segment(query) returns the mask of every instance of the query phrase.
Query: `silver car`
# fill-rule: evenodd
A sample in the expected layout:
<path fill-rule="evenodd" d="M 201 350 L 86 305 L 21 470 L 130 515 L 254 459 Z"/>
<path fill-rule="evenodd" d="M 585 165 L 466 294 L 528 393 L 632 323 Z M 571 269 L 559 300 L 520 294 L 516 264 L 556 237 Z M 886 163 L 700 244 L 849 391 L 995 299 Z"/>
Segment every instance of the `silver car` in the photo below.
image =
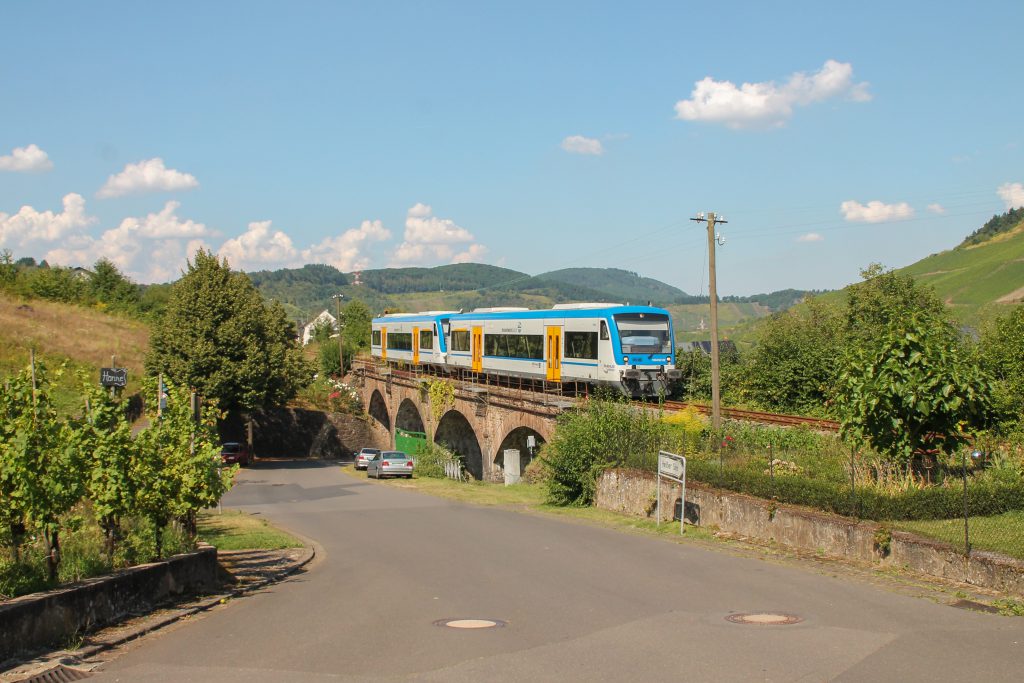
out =
<path fill-rule="evenodd" d="M 383 451 L 374 456 L 367 464 L 367 477 L 375 477 L 379 479 L 385 476 L 399 476 L 411 479 L 413 475 L 414 461 L 403 452 L 399 451 Z"/>
<path fill-rule="evenodd" d="M 381 449 L 369 448 L 362 448 L 359 453 L 356 454 L 354 461 L 354 467 L 356 470 L 367 469 L 368 462 L 381 453 Z"/>

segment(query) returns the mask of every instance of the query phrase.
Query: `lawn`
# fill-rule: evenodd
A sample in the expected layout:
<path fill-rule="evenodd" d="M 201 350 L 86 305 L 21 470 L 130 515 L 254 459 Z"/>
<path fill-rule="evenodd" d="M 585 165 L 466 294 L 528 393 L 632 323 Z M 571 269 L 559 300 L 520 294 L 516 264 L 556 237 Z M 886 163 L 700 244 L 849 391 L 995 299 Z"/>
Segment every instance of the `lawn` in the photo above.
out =
<path fill-rule="evenodd" d="M 1018 510 L 991 517 L 969 517 L 969 537 L 972 549 L 993 551 L 1020 559 L 1024 559 L 1024 511 Z M 964 519 L 958 519 L 900 522 L 894 526 L 899 529 L 949 543 L 962 549 L 964 545 Z"/>
<path fill-rule="evenodd" d="M 301 540 L 273 526 L 264 518 L 243 512 L 226 510 L 222 512 L 209 510 L 200 513 L 198 519 L 198 538 L 221 550 L 251 550 L 255 549 L 268 550 L 302 547 L 305 545 Z"/>
<path fill-rule="evenodd" d="M 409 488 L 440 497 L 475 505 L 493 506 L 570 518 L 595 525 L 651 535 L 679 538 L 679 522 L 657 524 L 654 520 L 624 515 L 592 507 L 575 508 L 549 505 L 545 503 L 546 490 L 542 485 L 523 483 L 509 486 L 499 483 L 474 481 L 470 482 L 457 482 L 452 480 L 418 477 L 411 480 L 382 480 L 384 484 L 404 488 Z M 713 531 L 701 527 L 687 526 L 685 537 L 691 539 L 713 539 Z M 345 472 L 360 479 L 364 478 L 363 473 L 346 468 Z"/>

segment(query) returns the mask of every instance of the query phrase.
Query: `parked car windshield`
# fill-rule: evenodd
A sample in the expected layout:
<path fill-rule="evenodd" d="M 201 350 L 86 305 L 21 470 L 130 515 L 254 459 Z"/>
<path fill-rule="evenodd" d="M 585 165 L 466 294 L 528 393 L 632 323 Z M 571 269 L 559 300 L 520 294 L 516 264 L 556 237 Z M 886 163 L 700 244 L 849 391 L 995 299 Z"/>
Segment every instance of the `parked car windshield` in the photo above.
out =
<path fill-rule="evenodd" d="M 374 449 L 364 448 L 360 453 L 372 455 L 379 454 L 381 451 L 378 449 Z"/>
<path fill-rule="evenodd" d="M 383 454 L 385 458 L 392 459 L 407 459 L 406 453 L 398 452 L 391 452 Z"/>
<path fill-rule="evenodd" d="M 222 453 L 232 454 L 240 452 L 240 444 L 236 443 L 227 443 L 222 445 Z"/>

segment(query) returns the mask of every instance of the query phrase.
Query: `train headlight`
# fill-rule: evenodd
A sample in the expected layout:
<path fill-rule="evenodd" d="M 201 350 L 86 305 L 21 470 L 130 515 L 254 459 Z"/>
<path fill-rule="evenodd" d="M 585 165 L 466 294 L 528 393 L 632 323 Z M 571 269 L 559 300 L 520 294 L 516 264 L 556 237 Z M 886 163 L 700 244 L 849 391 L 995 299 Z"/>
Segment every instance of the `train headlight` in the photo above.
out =
<path fill-rule="evenodd" d="M 624 356 L 622 359 L 622 361 L 624 364 L 628 363 L 629 359 L 628 356 Z"/>

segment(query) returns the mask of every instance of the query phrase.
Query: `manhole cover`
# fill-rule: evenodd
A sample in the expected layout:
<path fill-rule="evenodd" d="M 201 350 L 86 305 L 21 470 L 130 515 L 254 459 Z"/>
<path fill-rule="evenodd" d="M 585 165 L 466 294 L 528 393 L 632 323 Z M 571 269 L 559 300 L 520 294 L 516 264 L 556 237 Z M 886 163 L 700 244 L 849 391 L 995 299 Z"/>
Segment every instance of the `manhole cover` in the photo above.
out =
<path fill-rule="evenodd" d="M 788 625 L 798 623 L 802 621 L 800 617 L 793 615 L 773 613 L 740 613 L 730 615 L 725 618 L 729 621 L 737 624 L 758 625 Z"/>
<path fill-rule="evenodd" d="M 23 679 L 21 683 L 67 683 L 84 679 L 93 675 L 89 672 L 64 666 L 65 665 L 59 665 L 55 667 L 39 673 L 29 678 Z"/>
<path fill-rule="evenodd" d="M 487 619 L 443 619 L 432 622 L 434 625 L 444 627 L 460 629 L 482 629 L 500 627 L 504 627 L 507 623 L 501 620 Z"/>

